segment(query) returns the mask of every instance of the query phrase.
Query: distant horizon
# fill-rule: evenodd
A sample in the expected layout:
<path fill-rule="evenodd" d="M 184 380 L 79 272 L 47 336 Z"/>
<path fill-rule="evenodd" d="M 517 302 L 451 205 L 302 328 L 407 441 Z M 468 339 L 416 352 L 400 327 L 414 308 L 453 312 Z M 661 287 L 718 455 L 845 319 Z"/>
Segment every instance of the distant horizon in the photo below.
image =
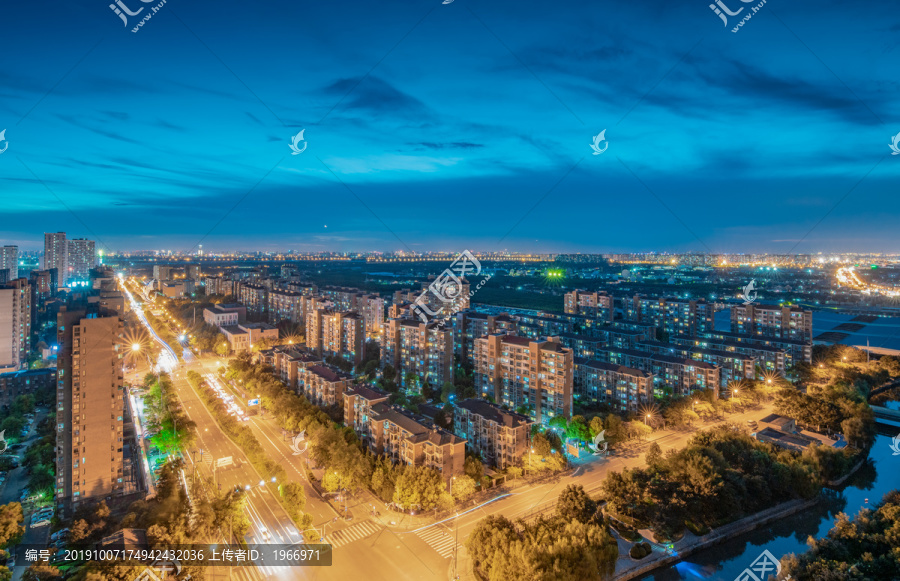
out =
<path fill-rule="evenodd" d="M 893 252 L 873 250 L 867 251 L 826 251 L 790 252 L 725 251 L 719 252 L 695 251 L 653 250 L 627 251 L 625 250 L 611 251 L 521 251 L 508 249 L 494 250 L 486 250 L 470 247 L 449 250 L 441 249 L 414 250 L 417 256 L 432 254 L 458 254 L 466 250 L 478 254 L 497 254 L 508 253 L 512 255 L 581 255 L 596 256 L 629 254 L 638 255 L 692 255 L 697 256 L 712 255 L 743 256 L 756 255 L 779 256 L 827 256 L 832 257 L 848 255 L 895 257 L 900 258 L 900 252 Z M 403 253 L 410 254 L 409 250 L 305 250 L 284 248 L 276 250 L 237 249 L 225 250 L 209 249 L 204 248 L 202 257 L 259 253 L 267 255 L 361 254 L 399 255 Z M 167 249 L 141 249 L 127 250 L 110 253 L 97 240 L 97 251 L 103 250 L 103 256 L 120 256 L 129 254 L 173 252 L 171 258 L 201 257 L 196 254 L 186 254 Z M 20 252 L 43 254 L 43 243 L 38 247 L 28 247 L 4 242 L 0 246 L 9 244 L 18 246 Z M 171 256 L 166 254 L 157 254 L 156 257 L 166 257 Z M 78 238 L 96 239 L 83 236 Z"/>

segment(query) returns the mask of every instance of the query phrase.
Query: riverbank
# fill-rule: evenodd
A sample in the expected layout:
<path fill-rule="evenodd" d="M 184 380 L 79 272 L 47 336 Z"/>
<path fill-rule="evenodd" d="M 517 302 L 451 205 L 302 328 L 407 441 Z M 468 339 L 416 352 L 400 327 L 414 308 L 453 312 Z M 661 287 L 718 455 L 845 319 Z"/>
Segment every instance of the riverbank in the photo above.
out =
<path fill-rule="evenodd" d="M 680 540 L 674 544 L 674 549 L 669 550 L 652 543 L 653 551 L 652 555 L 636 561 L 627 555 L 632 543 L 618 537 L 620 556 L 617 562 L 614 577 L 618 581 L 628 581 L 651 572 L 658 568 L 674 564 L 693 554 L 772 522 L 810 508 L 820 501 L 821 495 L 809 500 L 796 500 L 781 504 L 774 507 L 720 527 L 705 535 L 699 537 L 689 532 Z"/>

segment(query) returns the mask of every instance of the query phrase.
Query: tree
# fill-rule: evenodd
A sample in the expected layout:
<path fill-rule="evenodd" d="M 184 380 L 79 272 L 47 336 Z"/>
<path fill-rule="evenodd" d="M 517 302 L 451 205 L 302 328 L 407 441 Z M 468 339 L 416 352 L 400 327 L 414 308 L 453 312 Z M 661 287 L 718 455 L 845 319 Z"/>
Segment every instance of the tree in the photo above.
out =
<path fill-rule="evenodd" d="M 389 382 L 393 382 L 396 378 L 396 370 L 390 363 L 384 366 L 382 373 L 384 379 Z"/>
<path fill-rule="evenodd" d="M 648 466 L 654 466 L 660 463 L 663 457 L 661 448 L 657 442 L 652 442 L 649 447 L 645 455 L 645 461 Z"/>
<path fill-rule="evenodd" d="M 476 483 L 480 483 L 484 473 L 484 468 L 483 463 L 475 456 L 469 455 L 465 457 L 464 466 L 464 473 L 468 476 Z"/>
<path fill-rule="evenodd" d="M 591 430 L 587 425 L 584 417 L 576 414 L 568 424 L 566 431 L 567 438 L 585 441 L 589 441 L 591 438 Z"/>
<path fill-rule="evenodd" d="M 403 470 L 396 478 L 393 501 L 403 509 L 431 510 L 437 505 L 446 488 L 440 474 L 429 467 L 408 465 Z"/>
<path fill-rule="evenodd" d="M 452 480 L 452 497 L 458 501 L 463 500 L 476 492 L 476 481 L 468 475 L 461 475 Z"/>
<path fill-rule="evenodd" d="M 600 416 L 596 416 L 591 419 L 589 426 L 592 438 L 598 434 L 606 429 L 603 418 Z"/>
<path fill-rule="evenodd" d="M 546 456 L 550 455 L 552 449 L 549 441 L 544 434 L 538 433 L 533 437 L 532 444 L 532 448 L 537 456 Z"/>
<path fill-rule="evenodd" d="M 572 520 L 576 520 L 582 523 L 586 523 L 591 520 L 595 513 L 597 508 L 596 502 L 589 497 L 582 486 L 570 484 L 562 491 L 557 500 L 556 511 L 559 516 L 568 521 Z"/>
<path fill-rule="evenodd" d="M 59 569 L 41 561 L 38 561 L 30 566 L 22 573 L 22 581 L 53 581 L 61 578 L 62 575 Z"/>
<path fill-rule="evenodd" d="M 22 507 L 20 503 L 16 502 L 12 502 L 5 505 L 0 506 L 0 547 L 5 548 L 18 542 L 24 534 L 25 529 L 22 525 L 24 518 Z"/>
<path fill-rule="evenodd" d="M 550 429 L 557 430 L 561 433 L 565 433 L 568 423 L 564 416 L 556 416 L 551 418 L 548 424 Z"/>
<path fill-rule="evenodd" d="M 451 382 L 448 381 L 443 384 L 441 391 L 441 401 L 448 405 L 455 396 L 455 388 Z"/>

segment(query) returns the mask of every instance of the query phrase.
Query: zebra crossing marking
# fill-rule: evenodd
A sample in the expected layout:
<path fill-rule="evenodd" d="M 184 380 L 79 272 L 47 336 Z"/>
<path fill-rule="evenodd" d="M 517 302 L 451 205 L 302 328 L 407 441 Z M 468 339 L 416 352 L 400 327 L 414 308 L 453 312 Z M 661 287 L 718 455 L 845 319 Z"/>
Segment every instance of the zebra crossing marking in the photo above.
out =
<path fill-rule="evenodd" d="M 326 535 L 327 541 L 336 548 L 371 535 L 380 530 L 380 527 L 370 522 L 360 522 L 348 528 L 333 532 Z"/>
<path fill-rule="evenodd" d="M 415 533 L 443 558 L 451 558 L 457 545 L 454 534 L 442 527 L 432 527 L 432 528 L 421 531 Z"/>

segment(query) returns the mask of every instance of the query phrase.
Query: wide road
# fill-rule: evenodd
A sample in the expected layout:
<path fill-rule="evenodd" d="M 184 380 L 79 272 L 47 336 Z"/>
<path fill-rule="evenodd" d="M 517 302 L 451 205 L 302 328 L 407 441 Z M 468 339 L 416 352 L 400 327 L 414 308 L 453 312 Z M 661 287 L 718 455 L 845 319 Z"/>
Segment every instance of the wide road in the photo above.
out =
<path fill-rule="evenodd" d="M 136 314 L 162 349 L 158 363 L 161 370 L 170 372 L 178 402 L 188 417 L 197 426 L 197 442 L 193 448 L 182 450 L 186 461 L 185 480 L 193 478 L 198 474 L 213 479 L 215 484 L 222 492 L 239 487 L 245 490 L 247 499 L 245 512 L 251 524 L 250 530 L 243 539 L 249 544 L 294 544 L 303 540 L 300 533 L 278 501 L 264 484 L 263 478 L 250 463 L 241 449 L 224 434 L 207 408 L 186 379 L 186 372 L 192 367 L 198 367 L 198 372 L 202 370 L 196 360 L 188 354 L 189 363 L 181 364 L 174 354 L 174 350 L 159 337 L 146 320 L 139 304 L 126 287 L 126 293 Z M 260 565 L 256 567 L 236 567 L 233 572 L 240 578 L 256 581 L 265 578 L 302 578 L 308 569 L 277 567 Z M 216 462 L 227 464 L 216 468 Z"/>

